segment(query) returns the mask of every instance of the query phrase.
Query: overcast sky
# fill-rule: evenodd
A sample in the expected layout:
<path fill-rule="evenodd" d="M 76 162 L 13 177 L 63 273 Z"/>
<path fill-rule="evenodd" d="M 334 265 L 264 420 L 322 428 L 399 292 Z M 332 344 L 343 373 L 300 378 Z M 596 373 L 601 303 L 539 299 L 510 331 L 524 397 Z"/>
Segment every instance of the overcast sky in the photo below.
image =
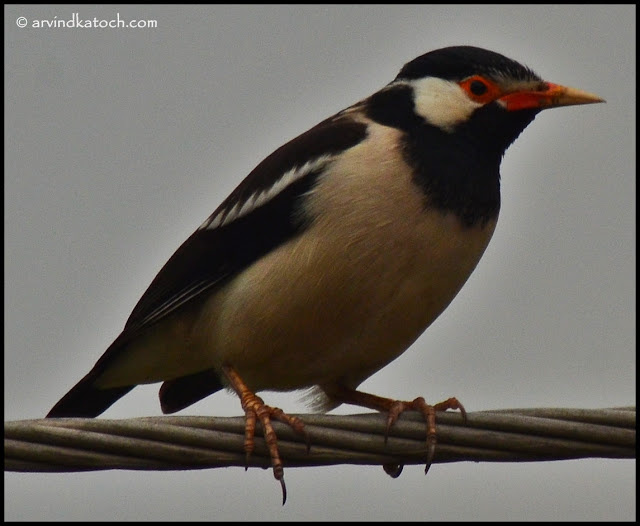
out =
<path fill-rule="evenodd" d="M 87 372 L 121 330 L 134 305 L 169 256 L 268 153 L 316 123 L 381 88 L 393 78 L 404 63 L 434 48 L 462 44 L 481 45 L 527 64 L 547 80 L 600 94 L 608 104 L 558 109 L 541 113 L 506 154 L 502 167 L 503 208 L 494 238 L 473 276 L 448 309 L 406 353 L 361 385 L 363 390 L 400 399 L 422 395 L 433 402 L 456 395 L 470 411 L 499 408 L 544 407 L 602 408 L 635 404 L 635 99 L 635 6 L 246 6 L 10 6 L 5 6 L 5 420 L 42 418 L 59 398 Z M 635 518 L 635 460 L 579 460 L 528 464 L 463 463 L 433 466 L 426 478 L 421 466 L 407 466 L 399 479 L 390 479 L 380 467 L 350 466 L 286 469 L 289 498 L 284 508 L 270 470 L 235 468 L 175 473 L 118 471 L 77 474 L 5 474 L 5 519 L 14 520 L 631 520 Z M 137 388 L 103 414 L 107 419 L 160 415 L 156 385 Z M 70 20 L 75 12 L 82 20 L 157 20 L 157 29 L 37 29 L 33 20 Z M 238 399 L 223 391 L 179 413 L 222 416 L 242 414 Z M 297 394 L 266 393 L 264 398 L 290 412 L 308 411 Z M 337 412 L 356 413 L 363 409 L 343 406 Z"/>

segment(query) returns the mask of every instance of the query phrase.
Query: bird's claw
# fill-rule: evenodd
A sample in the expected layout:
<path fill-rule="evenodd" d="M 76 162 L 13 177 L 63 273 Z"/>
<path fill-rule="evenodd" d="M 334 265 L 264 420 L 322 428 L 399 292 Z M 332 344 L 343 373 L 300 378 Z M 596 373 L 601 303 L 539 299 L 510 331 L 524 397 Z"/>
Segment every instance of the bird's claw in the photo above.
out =
<path fill-rule="evenodd" d="M 276 419 L 288 425 L 296 432 L 304 436 L 308 453 L 310 449 L 310 438 L 301 419 L 287 414 L 279 408 L 266 405 L 263 400 L 249 389 L 234 368 L 226 365 L 223 370 L 230 383 L 240 398 L 241 404 L 245 414 L 245 436 L 244 440 L 245 460 L 245 470 L 248 469 L 250 458 L 255 448 L 255 433 L 257 420 L 262 424 L 264 439 L 268 449 L 275 479 L 279 481 L 282 489 L 283 505 L 285 504 L 287 496 L 286 486 L 284 480 L 284 471 L 278 448 L 277 437 L 270 419 Z"/>
<path fill-rule="evenodd" d="M 466 411 L 460 402 L 455 398 L 450 398 L 444 401 L 434 405 L 427 404 L 423 397 L 419 397 L 411 401 L 394 401 L 388 411 L 387 423 L 384 436 L 385 444 L 387 443 L 390 430 L 393 425 L 404 411 L 409 410 L 417 410 L 422 414 L 425 420 L 427 429 L 426 432 L 427 454 L 425 470 L 425 474 L 427 474 L 434 460 L 437 440 L 436 429 L 436 412 L 451 409 L 459 409 L 465 423 L 467 419 Z M 402 471 L 402 465 L 397 465 L 387 464 L 383 466 L 386 473 L 396 479 Z"/>
<path fill-rule="evenodd" d="M 271 422 L 272 418 L 287 424 L 295 431 L 304 435 L 308 452 L 310 447 L 310 440 L 302 422 L 299 418 L 288 415 L 279 408 L 266 405 L 261 398 L 252 393 L 246 393 L 241 398 L 242 407 L 245 411 L 245 437 L 244 446 L 246 457 L 245 471 L 248 468 L 250 457 L 255 447 L 255 437 L 256 421 L 259 420 L 262 426 L 265 440 L 270 455 L 274 476 L 280 483 L 283 497 L 282 504 L 285 504 L 287 496 L 286 486 L 284 480 L 284 471 L 278 448 L 277 438 Z"/>

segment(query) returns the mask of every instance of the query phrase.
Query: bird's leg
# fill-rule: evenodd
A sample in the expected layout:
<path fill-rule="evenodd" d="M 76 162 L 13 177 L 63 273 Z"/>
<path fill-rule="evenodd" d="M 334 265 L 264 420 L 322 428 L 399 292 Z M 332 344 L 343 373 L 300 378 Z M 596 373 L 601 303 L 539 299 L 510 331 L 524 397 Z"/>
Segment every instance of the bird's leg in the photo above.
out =
<path fill-rule="evenodd" d="M 230 385 L 239 397 L 245 414 L 245 433 L 244 448 L 246 455 L 246 463 L 245 468 L 247 470 L 250 456 L 255 446 L 254 438 L 257 419 L 262 424 L 264 437 L 270 455 L 274 476 L 281 484 L 283 496 L 283 506 L 286 501 L 286 489 L 284 478 L 283 464 L 280 458 L 277 442 L 277 437 L 271 423 L 271 417 L 287 424 L 295 431 L 305 437 L 308 451 L 310 445 L 309 438 L 303 423 L 299 418 L 288 415 L 278 408 L 266 405 L 262 399 L 252 392 L 232 366 L 224 365 L 222 369 Z"/>
<path fill-rule="evenodd" d="M 385 443 L 387 442 L 390 429 L 397 420 L 401 413 L 407 410 L 416 410 L 422 414 L 426 422 L 427 460 L 425 470 L 426 475 L 434 459 L 436 442 L 436 429 L 435 412 L 450 409 L 459 409 L 464 420 L 466 421 L 466 411 L 460 402 L 455 398 L 450 398 L 434 405 L 427 404 L 422 396 L 410 401 L 401 401 L 377 396 L 338 385 L 334 385 L 330 387 L 324 387 L 325 392 L 333 401 L 365 407 L 387 413 L 387 423 L 385 433 Z M 384 470 L 394 478 L 400 475 L 403 466 L 384 465 Z"/>

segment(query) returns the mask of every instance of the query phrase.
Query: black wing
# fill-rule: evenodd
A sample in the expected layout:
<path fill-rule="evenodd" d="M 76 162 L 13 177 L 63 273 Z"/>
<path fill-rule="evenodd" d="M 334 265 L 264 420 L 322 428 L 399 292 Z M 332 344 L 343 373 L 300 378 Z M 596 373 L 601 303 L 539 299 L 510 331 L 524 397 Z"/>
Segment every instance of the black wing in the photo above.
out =
<path fill-rule="evenodd" d="M 129 386 L 100 390 L 93 386 L 94 382 L 126 348 L 126 344 L 148 328 L 182 307 L 221 285 L 284 242 L 299 234 L 306 226 L 305 219 L 300 212 L 301 199 L 314 185 L 323 169 L 335 155 L 359 143 L 366 136 L 366 124 L 355 122 L 339 114 L 325 121 L 281 147 L 260 163 L 230 195 L 200 228 L 185 241 L 159 272 L 133 310 L 122 332 L 83 379 L 59 401 L 47 417 L 76 416 L 96 416 L 134 387 Z M 203 386 L 202 378 L 210 382 L 210 373 L 205 372 L 169 382 L 161 393 L 162 408 L 175 411 L 221 388 L 221 383 L 211 383 L 211 387 Z M 197 378 L 200 387 L 187 394 L 183 388 Z"/>
<path fill-rule="evenodd" d="M 305 224 L 299 212 L 300 198 L 312 188 L 322 170 L 334 155 L 360 142 L 366 134 L 366 125 L 345 119 L 336 118 L 325 121 L 278 149 L 259 164 L 229 196 L 203 225 L 178 249 L 161 270 L 135 307 L 126 324 L 123 334 L 144 329 L 210 289 L 218 286 L 281 244 L 300 233 Z M 233 217 L 242 206 L 251 203 L 251 198 L 269 192 L 284 175 L 299 169 L 301 174 L 259 206 L 250 206 L 245 214 Z"/>

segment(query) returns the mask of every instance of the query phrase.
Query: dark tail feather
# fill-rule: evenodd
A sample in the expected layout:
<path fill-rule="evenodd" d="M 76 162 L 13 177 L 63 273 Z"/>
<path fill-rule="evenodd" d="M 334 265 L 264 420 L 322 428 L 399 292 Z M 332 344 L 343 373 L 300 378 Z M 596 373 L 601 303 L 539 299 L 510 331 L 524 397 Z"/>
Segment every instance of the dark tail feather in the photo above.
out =
<path fill-rule="evenodd" d="M 209 395 L 214 393 L 223 388 L 223 385 L 214 370 L 210 369 L 198 373 L 170 380 L 164 382 L 160 389 L 159 394 L 161 406 L 163 413 L 173 413 L 183 409 Z"/>
<path fill-rule="evenodd" d="M 116 401 L 136 386 L 128 386 L 103 389 L 96 388 L 93 384 L 94 378 L 87 375 L 62 398 L 52 409 L 48 414 L 46 418 L 67 417 L 81 417 L 92 418 L 97 416 L 103 412 Z"/>

